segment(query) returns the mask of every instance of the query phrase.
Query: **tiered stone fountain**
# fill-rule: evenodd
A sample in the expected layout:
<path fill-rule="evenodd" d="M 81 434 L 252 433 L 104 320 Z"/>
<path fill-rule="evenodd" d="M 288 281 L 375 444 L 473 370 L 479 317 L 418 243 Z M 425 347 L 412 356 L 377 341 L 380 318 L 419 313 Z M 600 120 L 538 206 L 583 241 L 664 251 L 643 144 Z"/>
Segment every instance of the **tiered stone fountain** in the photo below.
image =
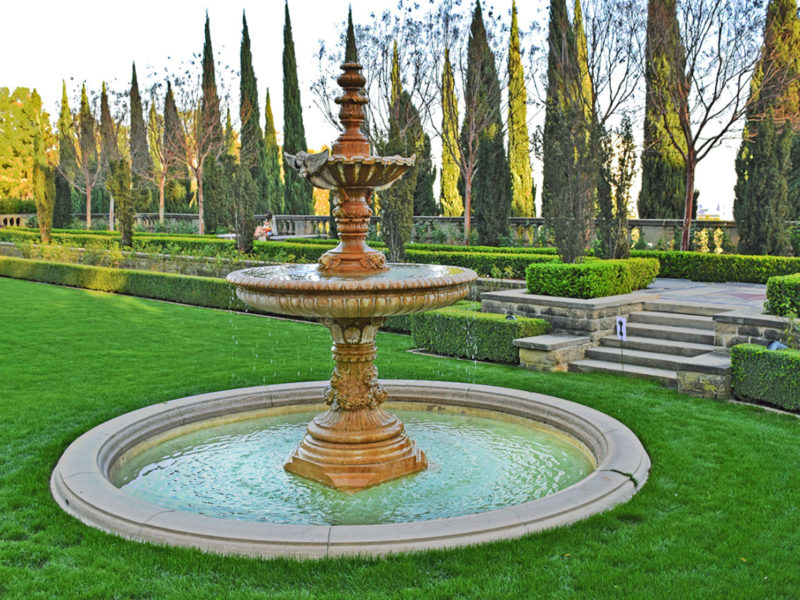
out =
<path fill-rule="evenodd" d="M 285 467 L 287 471 L 345 490 L 357 490 L 424 469 L 428 463 L 424 453 L 408 437 L 400 420 L 380 407 L 388 396 L 377 380 L 375 334 L 388 315 L 403 315 L 450 305 L 465 296 L 476 274 L 467 268 L 426 265 L 387 265 L 385 255 L 365 244 L 372 211 L 369 205 L 373 191 L 387 188 L 413 166 L 415 158 L 371 156 L 369 141 L 360 130 L 364 120 L 363 105 L 369 101 L 360 92 L 366 82 L 359 63 L 345 62 L 338 82 L 345 94 L 335 100 L 341 107 L 339 117 L 344 130 L 333 146 L 333 153 L 286 155 L 287 163 L 317 187 L 337 190 L 340 201 L 334 212 L 341 243 L 321 256 L 318 265 L 295 265 L 247 269 L 229 274 L 228 281 L 236 285 L 239 298 L 250 305 L 269 312 L 317 318 L 330 329 L 333 339 L 333 356 L 336 364 L 325 398 L 331 410 L 316 417 L 309 425 L 307 434 Z"/>

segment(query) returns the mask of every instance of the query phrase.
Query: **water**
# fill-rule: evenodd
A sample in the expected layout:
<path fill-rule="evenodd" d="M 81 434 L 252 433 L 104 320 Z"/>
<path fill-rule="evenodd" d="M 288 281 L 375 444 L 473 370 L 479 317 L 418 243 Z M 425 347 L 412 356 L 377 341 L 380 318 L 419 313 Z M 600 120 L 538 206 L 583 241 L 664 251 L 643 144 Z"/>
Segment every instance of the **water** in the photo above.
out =
<path fill-rule="evenodd" d="M 332 282 L 341 282 L 352 281 L 361 282 L 368 281 L 383 282 L 393 280 L 407 280 L 433 278 L 456 275 L 465 272 L 463 268 L 450 266 L 413 264 L 400 263 L 390 265 L 390 270 L 365 276 L 332 276 L 322 274 L 318 269 L 317 264 L 290 264 L 266 266 L 250 268 L 242 271 L 244 275 L 255 278 L 287 281 Z"/>
<path fill-rule="evenodd" d="M 351 494 L 341 492 L 286 472 L 282 467 L 303 436 L 308 423 L 317 412 L 303 412 L 248 420 L 201 429 L 164 442 L 131 458 L 111 477 L 114 484 L 132 495 L 168 508 L 214 517 L 273 523 L 312 524 L 369 524 L 406 522 L 459 516 L 506 507 L 546 496 L 579 481 L 594 469 L 592 461 L 574 444 L 553 433 L 521 422 L 441 411 L 396 410 L 412 439 L 425 451 L 430 465 L 427 470 Z"/>

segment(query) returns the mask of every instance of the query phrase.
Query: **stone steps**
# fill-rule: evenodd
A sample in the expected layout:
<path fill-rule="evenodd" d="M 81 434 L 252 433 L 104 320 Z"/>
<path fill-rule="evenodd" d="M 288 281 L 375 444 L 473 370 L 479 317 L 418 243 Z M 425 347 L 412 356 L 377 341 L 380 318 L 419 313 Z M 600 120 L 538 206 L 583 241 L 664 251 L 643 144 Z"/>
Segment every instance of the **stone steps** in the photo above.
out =
<path fill-rule="evenodd" d="M 585 358 L 594 360 L 640 366 L 677 372 L 682 365 L 690 365 L 693 357 L 689 357 L 673 354 L 658 352 L 635 350 L 626 348 L 598 347 L 585 350 Z"/>
<path fill-rule="evenodd" d="M 688 328 L 707 330 L 714 331 L 714 322 L 711 317 L 705 316 L 655 311 L 649 311 L 633 312 L 629 317 L 628 322 L 631 323 Z"/>
<path fill-rule="evenodd" d="M 644 366 L 616 363 L 599 360 L 587 359 L 576 361 L 569 363 L 569 371 L 574 372 L 600 372 L 617 374 L 645 379 L 656 380 L 661 382 L 670 387 L 677 387 L 677 375 L 676 371 L 648 367 Z"/>
<path fill-rule="evenodd" d="M 678 355 L 689 357 L 698 355 L 714 351 L 715 347 L 712 345 L 669 340 L 656 338 L 628 336 L 624 343 L 615 336 L 608 336 L 600 339 L 600 346 L 618 348 L 623 346 L 625 350 L 638 350 Z"/>
<path fill-rule="evenodd" d="M 709 330 L 704 330 L 688 327 L 671 326 L 632 322 L 628 321 L 627 328 L 627 334 L 636 337 L 644 337 L 669 340 L 679 342 L 686 342 L 696 344 L 713 345 L 715 336 L 713 331 Z"/>

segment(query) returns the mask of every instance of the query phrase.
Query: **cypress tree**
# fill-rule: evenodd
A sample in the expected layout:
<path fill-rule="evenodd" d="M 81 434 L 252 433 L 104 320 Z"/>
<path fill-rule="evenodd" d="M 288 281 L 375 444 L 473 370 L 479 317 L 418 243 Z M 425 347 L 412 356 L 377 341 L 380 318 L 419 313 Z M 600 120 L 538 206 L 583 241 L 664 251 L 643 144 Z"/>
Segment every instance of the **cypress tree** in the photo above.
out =
<path fill-rule="evenodd" d="M 92 192 L 97 181 L 96 174 L 99 168 L 96 132 L 97 124 L 89 103 L 85 83 L 82 87 L 78 119 L 78 145 L 80 149 L 79 174 L 86 200 L 86 228 L 91 230 Z"/>
<path fill-rule="evenodd" d="M 231 188 L 230 192 L 233 209 L 233 223 L 237 241 L 237 251 L 246 254 L 252 253 L 254 233 L 258 222 L 255 220 L 257 191 L 256 184 L 251 175 L 250 169 L 242 163 L 233 163 L 232 157 L 228 156 L 226 160 L 232 162 L 231 175 L 229 181 Z"/>
<path fill-rule="evenodd" d="M 274 214 L 281 214 L 284 209 L 284 196 L 283 183 L 281 176 L 280 148 L 277 142 L 277 138 L 269 91 L 268 89 L 266 95 L 265 120 L 265 132 L 266 178 L 266 193 L 267 209 Z"/>
<path fill-rule="evenodd" d="M 302 115 L 302 107 L 298 82 L 296 61 L 291 24 L 287 1 L 285 5 L 285 15 L 283 61 L 284 153 L 295 154 L 299 151 L 307 151 L 307 146 Z M 285 196 L 284 207 L 285 211 L 290 214 L 313 214 L 312 186 L 293 169 L 286 169 L 284 191 Z"/>
<path fill-rule="evenodd" d="M 57 228 L 63 228 L 68 226 L 71 220 L 72 206 L 72 187 L 69 181 L 76 176 L 77 168 L 72 115 L 69 108 L 66 84 L 62 80 L 62 96 L 61 107 L 58 121 L 59 165 L 55 177 L 56 194 L 53 218 L 53 226 Z"/>
<path fill-rule="evenodd" d="M 669 131 L 673 131 L 675 139 L 682 140 L 677 109 L 672 102 L 668 87 L 673 72 L 683 72 L 685 64 L 685 53 L 681 40 L 677 17 L 676 0 L 648 0 L 645 77 L 646 87 L 644 133 L 644 142 L 642 156 L 642 183 L 638 203 L 639 218 L 679 219 L 684 217 L 686 167 L 684 158 L 671 141 Z M 664 124 L 664 111 L 667 115 L 668 130 Z M 667 111 L 656 109 L 657 106 L 666 107 Z M 695 202 L 693 209 L 695 213 L 697 208 Z"/>
<path fill-rule="evenodd" d="M 782 132 L 778 133 L 773 111 L 769 109 L 766 116 L 758 121 L 754 137 L 748 144 L 746 150 L 737 156 L 736 167 L 738 178 L 735 190 L 736 198 L 734 213 L 740 237 L 738 251 L 744 254 L 786 254 L 789 250 L 789 233 L 785 223 L 789 212 L 787 178 L 790 168 L 791 128 L 787 122 L 780 125 Z"/>
<path fill-rule="evenodd" d="M 594 118 L 595 113 L 594 106 L 594 95 L 591 77 L 588 64 L 588 46 L 585 33 L 582 16 L 582 9 L 580 0 L 575 0 L 574 11 L 574 19 L 573 28 L 575 37 L 576 51 L 576 55 L 580 80 L 580 98 L 583 102 L 585 106 L 585 114 L 587 122 L 591 122 Z"/>
<path fill-rule="evenodd" d="M 444 216 L 460 217 L 464 212 L 463 201 L 458 190 L 458 182 L 460 175 L 460 170 L 456 158 L 458 154 L 458 109 L 455 94 L 455 85 L 452 68 L 449 56 L 449 48 L 445 48 L 442 88 L 442 169 L 440 185 L 440 202 Z"/>
<path fill-rule="evenodd" d="M 130 131 L 129 142 L 132 176 L 132 184 L 135 189 L 144 188 L 144 182 L 141 176 L 150 172 L 153 167 L 147 141 L 147 128 L 145 123 L 135 64 L 132 67 L 132 75 L 130 95 Z M 145 189 L 144 196 L 149 193 Z"/>
<path fill-rule="evenodd" d="M 226 111 L 226 117 L 224 134 L 225 144 L 225 155 L 236 158 L 238 154 L 236 138 L 236 133 L 233 127 L 229 108 Z"/>
<path fill-rule="evenodd" d="M 132 178 L 131 167 L 125 159 L 118 159 L 109 162 L 109 171 L 106 186 L 115 199 L 117 210 L 117 217 L 119 225 L 121 247 L 130 247 L 132 243 L 135 209 L 134 191 L 132 187 Z"/>
<path fill-rule="evenodd" d="M 201 180 L 198 184 L 198 210 L 201 216 L 201 232 L 207 231 L 213 234 L 220 228 L 225 229 L 228 223 L 228 212 L 224 184 L 224 171 L 216 159 L 225 137 L 222 130 L 220 106 L 215 79 L 215 71 L 208 14 L 206 14 L 204 33 L 201 112 L 200 119 L 200 137 L 205 147 L 200 149 L 201 153 L 208 153 L 204 163 Z"/>
<path fill-rule="evenodd" d="M 512 18 L 508 62 L 509 84 L 508 150 L 512 193 L 512 216 L 530 217 L 535 215 L 532 174 L 529 151 L 529 135 L 527 123 L 527 95 L 521 58 L 518 22 L 515 0 L 512 4 Z"/>
<path fill-rule="evenodd" d="M 257 192 L 255 207 L 256 212 L 266 212 L 268 204 L 267 198 L 266 151 L 264 139 L 260 125 L 260 111 L 258 99 L 257 83 L 252 64 L 252 57 L 249 34 L 246 19 L 243 14 L 243 26 L 240 56 L 241 71 L 240 78 L 240 105 L 241 137 L 240 162 L 249 169 Z"/>
<path fill-rule="evenodd" d="M 112 116 L 110 110 L 107 91 L 105 82 L 103 82 L 101 92 L 100 131 L 100 158 L 104 172 L 107 173 L 110 165 L 113 161 L 119 160 L 119 152 L 117 142 L 117 136 Z M 106 185 L 106 191 L 110 194 L 109 203 L 109 218 L 108 229 L 113 231 L 115 227 L 114 202 L 114 198 L 109 189 Z"/>
<path fill-rule="evenodd" d="M 788 192 L 789 196 L 789 220 L 794 221 L 800 221 L 800 131 L 795 133 L 790 157 L 790 172 L 788 178 L 788 182 L 789 188 Z"/>
<path fill-rule="evenodd" d="M 793 146 L 773 130 L 800 127 L 800 21 L 795 0 L 772 0 L 767 8 L 762 56 L 753 74 L 747 118 L 743 134 L 743 139 L 736 161 L 737 181 L 734 205 L 734 214 L 740 234 L 739 250 L 743 252 L 757 254 L 772 253 L 774 248 L 784 247 L 780 237 L 766 235 L 768 229 L 772 230 L 777 225 L 772 221 L 780 214 L 786 214 L 786 218 L 797 218 L 800 189 L 797 181 L 799 148 L 796 139 Z M 765 149 L 766 141 L 756 139 L 761 133 L 765 113 L 773 123 L 772 128 L 766 127 L 772 143 L 781 147 Z M 783 158 L 783 146 L 786 142 L 790 144 L 787 169 L 785 173 L 774 165 Z M 787 186 L 785 209 L 774 204 L 783 199 L 782 183 L 775 177 L 782 178 Z M 767 192 L 773 197 L 763 197 Z M 769 178 L 765 182 L 758 178 Z"/>
<path fill-rule="evenodd" d="M 579 58 L 579 48 L 573 28 L 568 21 L 564 0 L 552 0 L 550 7 L 550 18 L 547 97 L 543 144 L 544 156 L 543 215 L 554 236 L 556 245 L 564 262 L 571 263 L 586 254 L 594 222 L 594 197 L 597 184 L 598 165 L 595 146 L 596 137 L 591 130 L 593 119 L 586 96 L 585 81 Z"/>
<path fill-rule="evenodd" d="M 431 155 L 431 140 L 427 133 L 422 132 L 422 135 L 418 138 L 415 152 L 417 157 L 416 168 L 416 178 L 414 196 L 414 215 L 439 215 L 439 210 L 434 195 L 433 187 L 436 176 L 436 172 Z"/>
<path fill-rule="evenodd" d="M 41 109 L 41 100 L 35 88 L 32 93 L 32 101 L 37 108 L 33 134 L 33 163 L 32 167 L 33 195 L 36 207 L 40 236 L 43 243 L 49 244 L 52 227 L 53 213 L 56 191 L 55 186 L 54 169 L 48 165 L 45 151 L 44 136 L 44 121 Z"/>
<path fill-rule="evenodd" d="M 551 0 L 549 10 L 547 88 L 542 146 L 543 171 L 542 194 L 542 215 L 547 219 L 551 214 L 552 198 L 563 183 L 563 165 L 559 163 L 556 153 L 559 148 L 558 139 L 560 130 L 564 127 L 561 107 L 562 99 L 565 94 L 564 85 L 565 80 L 561 75 L 561 65 L 562 55 L 567 58 L 575 44 L 568 18 L 565 0 Z"/>
<path fill-rule="evenodd" d="M 168 80 L 164 108 L 164 120 L 163 141 L 167 182 L 165 190 L 165 203 L 170 211 L 183 212 L 188 208 L 191 197 L 191 185 L 188 168 L 176 155 L 177 152 L 182 152 L 185 147 L 184 134 L 170 82 Z"/>
<path fill-rule="evenodd" d="M 468 56 L 465 98 L 477 98 L 478 110 L 490 117 L 478 136 L 477 169 L 473 182 L 474 199 L 472 203 L 477 219 L 478 242 L 483 245 L 497 245 L 500 235 L 508 235 L 508 219 L 511 207 L 511 184 L 509 167 L 504 146 L 501 112 L 501 94 L 494 56 L 488 43 L 479 0 L 474 9 L 467 49 Z M 462 139 L 466 134 L 466 118 L 465 127 L 462 131 Z"/>

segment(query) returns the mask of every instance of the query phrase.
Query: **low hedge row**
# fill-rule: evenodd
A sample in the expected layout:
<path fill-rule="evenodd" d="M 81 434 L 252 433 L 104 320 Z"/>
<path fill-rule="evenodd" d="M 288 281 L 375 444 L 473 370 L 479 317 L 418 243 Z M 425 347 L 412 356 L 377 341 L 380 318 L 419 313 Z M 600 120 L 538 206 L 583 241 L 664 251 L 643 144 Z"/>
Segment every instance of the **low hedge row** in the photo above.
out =
<path fill-rule="evenodd" d="M 553 263 L 560 260 L 559 256 L 547 255 L 504 253 L 456 252 L 444 252 L 417 250 L 406 250 L 406 258 L 408 262 L 459 266 L 473 269 L 479 276 L 488 277 L 498 275 L 503 277 L 523 279 L 529 265 L 536 263 Z"/>
<path fill-rule="evenodd" d="M 624 294 L 647 287 L 659 273 L 659 262 L 651 258 L 634 258 L 636 259 L 595 261 L 571 264 L 533 264 L 528 267 L 526 275 L 527 291 L 532 294 L 586 299 Z"/>
<path fill-rule="evenodd" d="M 800 273 L 793 275 L 771 277 L 767 282 L 765 309 L 767 313 L 783 316 L 788 316 L 792 314 L 796 316 L 800 315 Z"/>
<path fill-rule="evenodd" d="M 436 354 L 466 358 L 473 360 L 484 360 L 516 364 L 519 360 L 518 350 L 513 344 L 514 339 L 545 334 L 550 331 L 550 323 L 541 319 L 519 317 L 514 320 L 507 320 L 505 315 L 477 312 L 458 305 L 411 316 L 411 334 L 416 345 Z"/>
<path fill-rule="evenodd" d="M 766 283 L 770 277 L 800 273 L 800 257 L 787 257 L 722 254 L 691 252 L 635 250 L 630 253 L 632 257 L 658 259 L 661 265 L 660 277 L 688 279 L 695 281 L 714 282 L 725 282 Z"/>
<path fill-rule="evenodd" d="M 800 350 L 784 350 L 772 351 L 763 346 L 750 344 L 735 345 L 731 350 L 732 384 L 734 395 L 740 399 L 767 404 L 790 410 L 800 410 Z"/>
<path fill-rule="evenodd" d="M 16 278 L 107 292 L 111 292 L 214 308 L 242 310 L 248 308 L 236 297 L 233 287 L 223 279 L 153 272 L 90 266 L 6 257 L 0 257 L 0 276 Z"/>

